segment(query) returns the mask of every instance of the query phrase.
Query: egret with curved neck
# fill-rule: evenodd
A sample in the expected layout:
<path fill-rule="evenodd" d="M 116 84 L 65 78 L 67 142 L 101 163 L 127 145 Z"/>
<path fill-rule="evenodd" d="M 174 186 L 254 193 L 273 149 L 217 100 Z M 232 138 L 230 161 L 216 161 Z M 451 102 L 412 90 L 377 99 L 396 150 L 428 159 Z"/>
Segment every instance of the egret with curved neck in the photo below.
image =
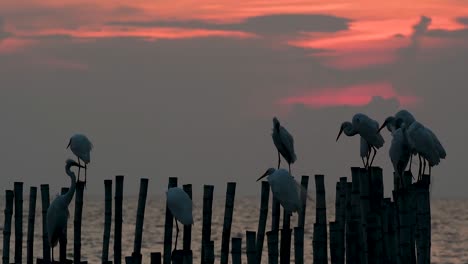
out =
<path fill-rule="evenodd" d="M 79 164 L 71 159 L 67 159 L 65 169 L 67 175 L 70 177 L 71 183 L 69 190 L 64 194 L 56 197 L 52 202 L 49 207 L 47 211 L 47 221 L 48 241 L 52 251 L 52 262 L 53 260 L 53 249 L 57 244 L 59 240 L 65 233 L 67 226 L 67 222 L 69 215 L 68 207 L 74 195 L 76 186 L 76 178 L 75 173 L 70 169 L 74 166 L 84 168 L 84 167 Z"/>

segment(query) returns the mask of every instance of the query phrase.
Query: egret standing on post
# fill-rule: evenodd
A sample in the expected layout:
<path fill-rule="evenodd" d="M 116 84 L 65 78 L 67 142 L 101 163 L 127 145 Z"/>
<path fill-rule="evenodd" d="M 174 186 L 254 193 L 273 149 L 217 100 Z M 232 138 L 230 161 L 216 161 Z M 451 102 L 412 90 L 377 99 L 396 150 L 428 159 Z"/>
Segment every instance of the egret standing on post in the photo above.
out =
<path fill-rule="evenodd" d="M 281 126 L 279 121 L 275 116 L 273 119 L 273 125 L 272 138 L 276 148 L 278 152 L 278 169 L 280 168 L 280 164 L 281 160 L 280 155 L 281 154 L 287 162 L 289 167 L 289 173 L 291 173 L 290 165 L 296 161 L 296 155 L 294 149 L 294 141 L 292 135 L 282 126 Z"/>
<path fill-rule="evenodd" d="M 81 165 L 80 160 L 84 162 L 85 175 L 85 179 L 84 181 L 86 184 L 87 164 L 90 163 L 90 153 L 93 148 L 93 145 L 89 139 L 85 135 L 81 134 L 74 134 L 70 139 L 67 148 L 70 148 L 73 153 L 77 158 L 78 160 L 78 164 Z M 80 168 L 78 171 L 78 182 L 79 180 L 80 172 Z"/>
<path fill-rule="evenodd" d="M 50 205 L 47 211 L 47 221 L 48 241 L 52 251 L 52 262 L 53 260 L 53 248 L 58 244 L 59 238 L 63 236 L 65 231 L 66 231 L 69 214 L 68 207 L 73 197 L 75 192 L 76 182 L 76 178 L 75 174 L 71 170 L 71 166 L 83 167 L 73 160 L 69 159 L 66 162 L 65 170 L 67 174 L 71 180 L 71 185 L 69 189 L 66 193 L 55 198 Z"/>
<path fill-rule="evenodd" d="M 378 122 L 370 118 L 364 114 L 358 113 L 353 116 L 352 122 L 343 122 L 336 140 L 337 141 L 343 132 L 348 136 L 353 136 L 358 134 L 367 142 L 369 149 L 367 157 L 367 161 L 364 167 L 371 167 L 378 149 L 382 147 L 384 143 L 384 140 L 379 131 L 379 126 Z M 369 165 L 369 159 L 373 149 L 374 153 Z M 361 158 L 365 148 L 362 147 L 362 141 L 361 144 Z"/>
<path fill-rule="evenodd" d="M 192 201 L 188 195 L 183 189 L 177 187 L 169 188 L 166 194 L 167 198 L 167 205 L 172 215 L 174 216 L 176 224 L 176 234 L 175 249 L 177 249 L 177 243 L 178 239 L 179 229 L 177 221 L 179 221 L 184 225 L 192 225 L 193 223 L 192 205 Z"/>

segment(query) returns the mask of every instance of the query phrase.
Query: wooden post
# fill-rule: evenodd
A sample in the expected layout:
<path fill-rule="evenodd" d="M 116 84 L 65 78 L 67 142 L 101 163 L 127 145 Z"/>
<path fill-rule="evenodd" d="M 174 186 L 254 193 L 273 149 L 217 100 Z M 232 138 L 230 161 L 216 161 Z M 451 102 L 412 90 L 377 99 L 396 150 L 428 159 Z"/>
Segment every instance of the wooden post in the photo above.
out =
<path fill-rule="evenodd" d="M 367 228 L 366 233 L 368 237 L 368 262 L 378 264 L 383 263 L 382 249 L 383 251 L 382 244 L 382 227 L 380 222 L 380 218 L 376 213 L 371 212 L 371 213 L 367 215 Z"/>
<path fill-rule="evenodd" d="M 59 238 L 59 259 L 61 263 L 67 263 L 67 229 L 65 229 L 63 234 L 64 235 Z M 68 192 L 69 188 L 67 187 L 62 187 L 61 191 L 61 195 L 63 195 Z"/>
<path fill-rule="evenodd" d="M 183 242 L 183 250 L 186 252 L 191 251 L 191 225 L 184 225 Z M 191 200 L 192 198 L 192 185 L 190 184 L 185 184 L 184 186 L 183 184 L 183 189 L 188 195 Z"/>
<path fill-rule="evenodd" d="M 399 218 L 398 214 L 397 203 L 395 200 L 396 196 L 392 196 L 394 197 L 394 202 L 391 203 L 391 212 L 392 226 L 393 240 L 390 242 L 392 243 L 395 250 L 395 262 L 393 263 L 402 264 L 400 260 L 401 250 L 399 246 L 400 246 L 399 225 Z"/>
<path fill-rule="evenodd" d="M 133 261 L 140 264 L 142 260 L 141 249 L 143 231 L 143 227 L 145 211 L 146 201 L 147 197 L 148 183 L 148 179 L 143 177 L 140 181 L 140 186 L 138 203 L 136 221 L 135 230 L 134 249 L 132 255 Z"/>
<path fill-rule="evenodd" d="M 295 258 L 295 264 L 303 264 L 304 262 L 304 229 L 301 227 L 295 227 L 294 230 L 294 238 Z"/>
<path fill-rule="evenodd" d="M 175 250 L 172 252 L 171 261 L 172 259 L 172 264 L 181 264 L 183 263 L 184 253 L 183 255 L 183 250 Z"/>
<path fill-rule="evenodd" d="M 276 231 L 270 231 L 266 233 L 267 237 L 268 245 L 268 263 L 271 264 L 278 264 L 278 239 L 279 241 L 278 235 L 278 231 L 274 230 Z"/>
<path fill-rule="evenodd" d="M 2 263 L 5 264 L 9 264 L 10 245 L 11 227 L 12 218 L 13 212 L 13 208 L 14 192 L 11 190 L 6 190 L 5 193 L 5 198 L 6 200 L 5 205 L 5 209 L 4 214 L 5 214 L 3 234 L 3 250 Z"/>
<path fill-rule="evenodd" d="M 246 231 L 246 245 L 247 263 L 250 264 L 256 264 L 257 262 L 256 240 L 256 232 L 252 231 Z"/>
<path fill-rule="evenodd" d="M 235 264 L 239 264 L 243 262 L 241 262 L 242 244 L 242 238 L 233 237 L 231 242 L 232 246 L 231 252 L 232 256 L 232 263 Z"/>
<path fill-rule="evenodd" d="M 421 182 L 417 183 L 417 225 L 419 238 L 418 241 L 418 264 L 430 264 L 431 249 L 431 225 L 430 202 L 430 195 L 429 191 L 430 181 L 430 175 L 423 175 Z"/>
<path fill-rule="evenodd" d="M 382 225 L 383 247 L 383 263 L 395 263 L 395 256 L 397 255 L 396 250 L 393 243 L 394 236 L 393 229 L 393 218 L 391 204 L 391 198 L 384 198 L 383 208 L 382 221 Z"/>
<path fill-rule="evenodd" d="M 222 235 L 221 254 L 221 264 L 227 264 L 229 257 L 229 247 L 231 230 L 233 215 L 234 203 L 235 199 L 236 183 L 234 182 L 228 182 L 227 185 L 224 219 Z"/>
<path fill-rule="evenodd" d="M 111 229 L 112 213 L 112 180 L 104 180 L 105 192 L 105 221 L 104 226 L 103 241 L 102 258 L 102 262 L 103 264 L 108 262 L 109 250 L 110 233 Z"/>
<path fill-rule="evenodd" d="M 345 247 L 346 263 L 352 263 L 350 262 L 353 257 L 352 255 L 356 253 L 351 251 L 352 244 L 356 244 L 358 240 L 356 236 L 351 239 L 350 235 L 350 231 L 356 233 L 356 230 L 351 230 L 350 227 L 350 223 L 352 219 L 352 206 L 351 202 L 352 196 L 352 189 L 353 183 L 351 182 L 347 182 L 346 187 L 346 206 L 345 223 L 346 221 L 345 228 L 345 242 L 346 246 Z M 354 261 L 356 261 L 355 258 Z"/>
<path fill-rule="evenodd" d="M 81 230 L 82 214 L 84 190 L 84 182 L 77 181 L 76 186 L 75 204 L 74 225 L 74 263 L 81 263 Z"/>
<path fill-rule="evenodd" d="M 204 259 L 203 263 L 210 264 L 214 264 L 215 257 L 214 252 L 214 241 L 210 240 L 205 243 L 205 251 Z"/>
<path fill-rule="evenodd" d="M 409 208 L 409 192 L 407 188 L 404 188 L 393 192 L 394 196 L 394 200 L 395 200 L 397 204 L 399 225 L 399 245 L 400 253 L 399 257 L 400 259 L 400 263 L 411 263 L 411 242 L 410 231 Z"/>
<path fill-rule="evenodd" d="M 339 202 L 338 201 L 338 206 L 336 209 L 336 215 L 335 219 L 337 226 L 337 232 L 336 239 L 337 237 L 336 246 L 336 252 L 337 256 L 336 263 L 344 264 L 345 258 L 345 232 L 346 210 L 346 200 L 347 178 L 342 176 L 337 184 L 337 191 L 336 198 Z"/>
<path fill-rule="evenodd" d="M 283 209 L 283 226 L 281 230 L 280 254 L 280 263 L 283 264 L 289 264 L 290 262 L 291 239 L 291 235 L 292 231 L 290 227 L 290 221 L 291 213 L 290 213 Z"/>
<path fill-rule="evenodd" d="M 22 226 L 23 220 L 22 222 L 23 212 L 23 182 L 14 182 L 14 197 L 15 205 L 14 209 L 15 213 L 15 263 L 22 263 L 22 241 L 23 235 Z"/>
<path fill-rule="evenodd" d="M 28 222 L 27 244 L 27 264 L 33 264 L 33 258 L 34 234 L 35 212 L 36 207 L 37 187 L 36 187 L 31 186 L 30 189 L 29 207 Z"/>
<path fill-rule="evenodd" d="M 210 242 L 211 238 L 211 234 L 212 212 L 212 206 L 213 196 L 214 186 L 210 185 L 204 185 L 203 206 L 203 212 L 202 235 L 202 240 L 201 263 L 204 264 L 203 260 L 205 259 L 205 251 L 204 253 L 205 245 L 206 243 Z"/>
<path fill-rule="evenodd" d="M 164 247 L 163 264 L 169 264 L 171 263 L 172 249 L 172 242 L 173 216 L 169 209 L 167 205 L 167 199 L 166 201 L 166 208 L 165 221 L 164 242 Z M 177 187 L 177 181 L 178 181 L 176 177 L 169 177 L 168 188 L 169 189 L 175 187 Z"/>
<path fill-rule="evenodd" d="M 114 232 L 114 264 L 121 264 L 122 252 L 122 227 L 123 217 L 122 213 L 123 201 L 123 190 L 124 176 L 120 175 L 115 178 L 116 183 L 115 188 L 115 206 L 114 227 L 115 231 Z"/>
<path fill-rule="evenodd" d="M 347 263 L 361 263 L 362 255 L 362 246 L 364 242 L 364 238 L 362 232 L 361 218 L 360 199 L 360 167 L 351 167 L 352 179 L 351 205 L 350 225 L 349 232 L 347 240 L 348 245 L 350 245 L 349 249 L 350 255 L 348 259 Z"/>
<path fill-rule="evenodd" d="M 324 175 L 315 175 L 316 191 L 316 222 L 314 225 L 313 243 L 314 251 L 314 264 L 326 264 L 328 261 L 328 256 L 327 229 L 326 206 L 325 192 L 324 179 Z"/>
<path fill-rule="evenodd" d="M 339 248 L 338 250 L 339 244 L 339 223 L 337 222 L 330 222 L 329 224 L 330 244 L 330 253 L 331 263 L 335 264 L 339 262 L 338 258 L 339 252 Z"/>
<path fill-rule="evenodd" d="M 359 175 L 360 202 L 361 216 L 361 227 L 362 225 L 361 231 L 363 239 L 362 240 L 363 243 L 361 249 L 361 264 L 368 264 L 367 241 L 367 232 L 366 234 L 367 226 L 367 216 L 370 211 L 369 195 L 370 183 L 370 174 L 367 169 L 361 168 Z"/>
<path fill-rule="evenodd" d="M 271 229 L 272 231 L 277 230 L 279 230 L 280 216 L 280 203 L 272 194 L 272 220 L 271 225 L 272 223 Z"/>
<path fill-rule="evenodd" d="M 40 186 L 41 190 L 42 210 L 42 227 L 43 235 L 42 233 L 43 243 L 43 261 L 47 263 L 51 261 L 50 255 L 51 251 L 50 250 L 50 246 L 48 240 L 47 219 L 47 211 L 50 203 L 49 190 L 49 185 L 47 184 L 43 184 Z"/>
<path fill-rule="evenodd" d="M 269 185 L 268 181 L 262 181 L 261 190 L 261 196 L 260 211 L 258 227 L 257 232 L 256 246 L 257 258 L 257 263 L 261 263 L 263 248 L 264 240 L 266 229 L 266 225 L 268 213 L 269 193 Z"/>
<path fill-rule="evenodd" d="M 150 263 L 153 264 L 161 264 L 161 253 L 159 252 L 152 252 L 150 255 Z"/>

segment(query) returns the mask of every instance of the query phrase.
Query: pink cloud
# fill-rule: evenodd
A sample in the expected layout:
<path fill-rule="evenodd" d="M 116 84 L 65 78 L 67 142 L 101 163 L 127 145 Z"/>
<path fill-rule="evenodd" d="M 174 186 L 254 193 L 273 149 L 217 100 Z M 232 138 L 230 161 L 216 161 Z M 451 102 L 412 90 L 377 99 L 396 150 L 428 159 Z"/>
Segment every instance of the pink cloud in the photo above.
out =
<path fill-rule="evenodd" d="M 289 97 L 282 99 L 279 103 L 283 105 L 287 105 L 302 104 L 309 107 L 316 108 L 343 106 L 354 106 L 354 107 L 367 105 L 371 102 L 372 98 L 378 96 L 387 99 L 395 99 L 403 106 L 413 105 L 419 102 L 420 98 L 415 96 L 398 94 L 392 86 L 392 85 L 386 82 L 380 83 L 370 83 L 337 88 L 324 88 Z"/>

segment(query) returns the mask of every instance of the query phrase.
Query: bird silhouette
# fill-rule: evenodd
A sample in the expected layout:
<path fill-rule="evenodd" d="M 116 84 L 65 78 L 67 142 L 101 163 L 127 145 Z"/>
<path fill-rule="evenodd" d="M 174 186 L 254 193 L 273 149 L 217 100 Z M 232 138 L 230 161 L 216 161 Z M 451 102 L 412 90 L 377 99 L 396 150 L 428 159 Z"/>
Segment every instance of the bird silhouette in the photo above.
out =
<path fill-rule="evenodd" d="M 77 157 L 78 163 L 80 166 L 81 164 L 80 160 L 83 161 L 84 165 L 85 173 L 85 178 L 84 182 L 86 183 L 87 171 L 87 164 L 89 164 L 91 159 L 91 157 L 90 153 L 93 148 L 93 144 L 91 142 L 88 138 L 88 137 L 82 134 L 74 134 L 70 139 L 67 148 L 70 148 L 73 154 Z M 78 182 L 80 178 L 80 168 L 78 171 Z"/>
<path fill-rule="evenodd" d="M 273 119 L 273 126 L 272 137 L 274 144 L 277 149 L 278 153 L 278 168 L 279 170 L 281 161 L 280 154 L 287 161 L 289 169 L 289 173 L 291 173 L 291 165 L 297 160 L 296 155 L 294 149 L 294 140 L 292 136 L 280 123 L 278 119 L 275 116 Z"/>
<path fill-rule="evenodd" d="M 193 223 L 192 201 L 188 195 L 183 189 L 177 187 L 173 187 L 168 189 L 166 193 L 167 205 L 172 215 L 174 216 L 176 224 L 176 234 L 175 249 L 177 249 L 177 243 L 178 239 L 179 229 L 177 221 L 181 222 L 184 225 L 192 225 Z"/>

